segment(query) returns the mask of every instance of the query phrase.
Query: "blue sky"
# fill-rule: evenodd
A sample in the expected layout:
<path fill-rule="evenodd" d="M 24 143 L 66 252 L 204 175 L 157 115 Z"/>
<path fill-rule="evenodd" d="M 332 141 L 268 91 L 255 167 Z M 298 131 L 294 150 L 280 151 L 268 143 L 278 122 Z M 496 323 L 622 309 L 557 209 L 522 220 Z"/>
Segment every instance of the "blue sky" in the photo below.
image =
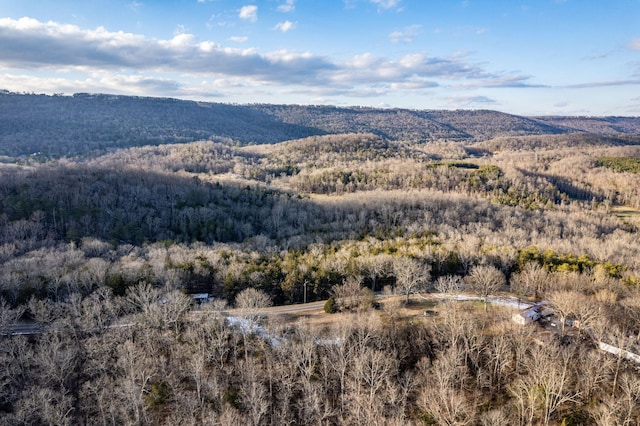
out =
<path fill-rule="evenodd" d="M 77 92 L 110 93 L 240 103 L 279 103 L 349 105 L 422 109 L 493 109 L 522 115 L 640 115 L 640 0 L 253 0 L 240 1 L 218 0 L 55 0 L 0 0 L 0 89 L 21 92 L 73 94 Z"/>

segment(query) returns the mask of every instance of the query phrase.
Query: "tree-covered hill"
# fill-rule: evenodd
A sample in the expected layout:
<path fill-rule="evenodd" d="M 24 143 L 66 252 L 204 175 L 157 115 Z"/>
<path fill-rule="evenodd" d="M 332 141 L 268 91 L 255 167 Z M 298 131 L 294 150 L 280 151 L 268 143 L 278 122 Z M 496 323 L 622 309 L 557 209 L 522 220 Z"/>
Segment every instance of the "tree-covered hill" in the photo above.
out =
<path fill-rule="evenodd" d="M 640 118 L 636 117 L 620 117 L 616 116 L 606 117 L 574 117 L 549 116 L 545 117 L 536 117 L 536 120 L 541 121 L 555 127 L 560 127 L 574 131 L 584 132 L 604 135 L 627 134 L 636 134 L 640 133 Z"/>
<path fill-rule="evenodd" d="M 532 150 L 562 148 L 594 147 L 640 145 L 640 135 L 605 135 L 589 133 L 571 133 L 567 134 L 554 134 L 519 136 L 502 136 L 478 143 L 473 147 L 486 149 L 490 151 L 519 150 Z"/>
<path fill-rule="evenodd" d="M 73 156 L 96 150 L 171 143 L 181 143 L 209 139 L 240 143 L 270 143 L 324 133 L 318 129 L 285 123 L 255 108 L 237 105 L 204 103 L 163 98 L 155 98 L 103 95 L 77 94 L 73 96 L 20 95 L 5 92 L 0 95 L 0 155 L 18 156 L 39 153 L 47 157 Z"/>
<path fill-rule="evenodd" d="M 54 96 L 0 92 L 0 155 L 11 156 L 40 155 L 46 158 L 79 155 L 97 151 L 103 152 L 126 147 L 211 140 L 232 144 L 268 144 L 326 134 L 371 133 L 389 140 L 415 142 L 460 141 L 473 143 L 501 137 L 588 132 L 599 134 L 640 134 L 640 118 L 607 117 L 603 118 L 549 117 L 528 118 L 492 111 L 447 111 L 287 105 L 239 105 L 186 101 L 173 99 L 92 94 L 77 94 L 73 96 Z"/>

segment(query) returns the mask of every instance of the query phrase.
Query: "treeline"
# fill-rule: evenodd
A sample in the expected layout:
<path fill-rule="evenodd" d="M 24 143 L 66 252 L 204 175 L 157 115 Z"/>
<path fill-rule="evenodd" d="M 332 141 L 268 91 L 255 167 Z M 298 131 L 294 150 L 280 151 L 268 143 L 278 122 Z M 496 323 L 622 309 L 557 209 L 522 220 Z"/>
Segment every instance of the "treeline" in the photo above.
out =
<path fill-rule="evenodd" d="M 547 211 L 512 209 L 462 195 L 426 190 L 416 190 L 410 193 L 375 190 L 338 198 L 321 200 L 253 185 L 201 181 L 198 177 L 127 170 L 116 173 L 110 170 L 74 166 L 23 172 L 9 172 L 3 177 L 4 195 L 2 201 L 2 243 L 14 255 L 55 240 L 79 241 L 82 237 L 94 237 L 117 244 L 125 242 L 136 244 L 164 240 L 214 242 L 243 242 L 260 235 L 285 246 L 296 240 L 306 243 L 322 238 L 333 240 L 418 234 L 431 231 L 446 235 L 450 229 L 468 229 L 474 235 L 484 232 L 489 235 L 504 234 L 499 240 L 530 244 L 533 238 L 525 232 L 535 233 L 536 239 L 552 240 L 559 238 L 569 244 L 580 237 L 604 238 L 620 227 L 615 218 L 591 217 L 578 211 L 570 213 Z"/>

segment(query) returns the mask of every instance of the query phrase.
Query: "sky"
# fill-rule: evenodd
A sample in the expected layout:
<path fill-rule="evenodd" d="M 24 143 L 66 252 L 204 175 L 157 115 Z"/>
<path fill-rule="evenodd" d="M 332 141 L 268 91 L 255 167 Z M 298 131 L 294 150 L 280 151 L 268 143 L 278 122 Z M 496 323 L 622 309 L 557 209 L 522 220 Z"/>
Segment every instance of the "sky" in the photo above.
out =
<path fill-rule="evenodd" d="M 640 0 L 242 0 L 0 0 L 0 90 L 66 95 L 81 92 L 176 98 L 228 103 L 312 104 L 421 109 L 489 109 L 522 115 L 602 115 L 640 116 Z"/>

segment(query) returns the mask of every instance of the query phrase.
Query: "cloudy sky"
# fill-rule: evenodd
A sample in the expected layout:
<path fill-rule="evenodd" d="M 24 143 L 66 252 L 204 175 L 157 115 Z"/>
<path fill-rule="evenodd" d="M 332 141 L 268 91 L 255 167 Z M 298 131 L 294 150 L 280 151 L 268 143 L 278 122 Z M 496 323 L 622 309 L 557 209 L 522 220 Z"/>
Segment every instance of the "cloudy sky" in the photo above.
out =
<path fill-rule="evenodd" d="M 528 115 L 640 115 L 640 0 L 179 0 L 0 0 L 0 89 L 21 92 L 72 94 L 78 92 L 111 93 L 239 103 L 281 103 L 350 105 L 428 109 L 483 108 Z"/>

